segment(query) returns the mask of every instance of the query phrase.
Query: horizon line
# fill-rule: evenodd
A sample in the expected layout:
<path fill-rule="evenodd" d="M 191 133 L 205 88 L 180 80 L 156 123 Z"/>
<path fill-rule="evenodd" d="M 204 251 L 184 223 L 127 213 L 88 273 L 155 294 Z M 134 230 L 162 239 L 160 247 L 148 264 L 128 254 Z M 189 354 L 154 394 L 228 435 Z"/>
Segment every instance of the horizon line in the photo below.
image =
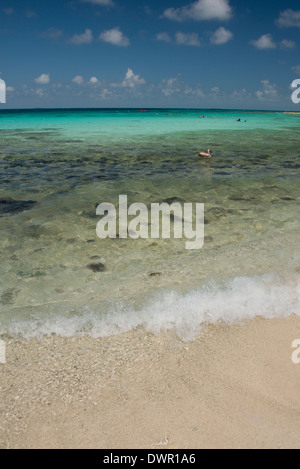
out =
<path fill-rule="evenodd" d="M 297 111 L 291 111 L 287 109 L 260 109 L 238 108 L 227 108 L 191 107 L 129 107 L 26 107 L 22 108 L 9 108 L 1 109 L 0 107 L 0 112 L 5 111 L 49 111 L 62 110 L 66 111 L 70 110 L 74 111 L 79 110 L 136 110 L 140 111 L 145 110 L 145 111 L 156 110 L 187 110 L 196 111 L 200 110 L 215 111 L 229 111 L 252 112 L 271 112 L 280 113 L 289 112 L 293 112 L 297 113 Z"/>

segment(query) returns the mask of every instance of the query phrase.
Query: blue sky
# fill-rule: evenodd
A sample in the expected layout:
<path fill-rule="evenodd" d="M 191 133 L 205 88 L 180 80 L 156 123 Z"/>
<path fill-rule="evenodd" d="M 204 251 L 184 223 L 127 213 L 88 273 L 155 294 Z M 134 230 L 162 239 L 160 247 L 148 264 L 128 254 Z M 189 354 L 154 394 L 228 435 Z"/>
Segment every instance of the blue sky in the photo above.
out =
<path fill-rule="evenodd" d="M 7 84 L 7 103 L 0 108 L 49 107 L 170 107 L 278 109 L 300 111 L 300 105 L 292 104 L 290 83 L 300 76 L 300 0 L 247 1 L 243 0 L 145 0 L 0 0 L 0 76 Z"/>

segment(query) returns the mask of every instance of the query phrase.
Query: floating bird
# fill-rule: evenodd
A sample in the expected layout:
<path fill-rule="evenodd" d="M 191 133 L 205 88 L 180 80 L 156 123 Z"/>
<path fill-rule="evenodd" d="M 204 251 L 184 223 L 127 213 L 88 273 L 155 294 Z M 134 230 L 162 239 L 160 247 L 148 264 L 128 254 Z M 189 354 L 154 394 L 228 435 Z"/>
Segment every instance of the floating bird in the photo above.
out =
<path fill-rule="evenodd" d="M 209 159 L 212 155 L 212 150 L 210 149 L 208 149 L 208 152 L 200 152 L 195 156 L 204 157 L 209 157 Z"/>

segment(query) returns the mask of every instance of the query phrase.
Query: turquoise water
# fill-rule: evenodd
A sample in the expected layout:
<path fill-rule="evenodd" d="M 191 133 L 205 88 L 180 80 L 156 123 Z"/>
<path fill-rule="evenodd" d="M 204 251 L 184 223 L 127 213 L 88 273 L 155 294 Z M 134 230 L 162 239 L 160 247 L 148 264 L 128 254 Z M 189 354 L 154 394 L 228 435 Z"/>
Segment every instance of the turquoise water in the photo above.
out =
<path fill-rule="evenodd" d="M 105 110 L 82 110 L 0 111 L 0 213 L 1 241 L 0 331 L 28 336 L 54 332 L 64 335 L 89 333 L 96 336 L 120 332 L 142 326 L 154 332 L 167 329 L 175 330 L 183 339 L 193 337 L 204 323 L 217 321 L 236 322 L 259 315 L 266 317 L 299 314 L 300 277 L 299 230 L 300 116 L 271 112 L 166 109 L 143 112 L 125 109 Z M 205 244 L 201 250 L 187 251 L 182 239 L 99 239 L 96 234 L 96 205 L 108 201 L 118 207 L 119 194 L 127 194 L 129 203 L 141 202 L 150 207 L 153 202 L 173 201 L 205 204 Z M 199 159 L 195 153 L 212 148 L 212 159 Z M 98 271 L 94 271 L 90 264 L 98 264 Z"/>

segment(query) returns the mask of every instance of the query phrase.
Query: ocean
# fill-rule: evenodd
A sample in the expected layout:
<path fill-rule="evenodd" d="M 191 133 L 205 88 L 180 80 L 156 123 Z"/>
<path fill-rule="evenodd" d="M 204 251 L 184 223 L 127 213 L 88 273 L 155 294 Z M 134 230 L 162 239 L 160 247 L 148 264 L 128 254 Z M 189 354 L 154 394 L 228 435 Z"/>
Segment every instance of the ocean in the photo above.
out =
<path fill-rule="evenodd" d="M 173 331 L 183 340 L 192 340 L 205 324 L 240 324 L 257 316 L 268 318 L 300 315 L 299 203 L 300 199 L 300 115 L 289 115 L 282 112 L 192 109 L 62 109 L 40 110 L 0 110 L 0 218 L 1 236 L 0 333 L 28 338 L 55 333 L 62 336 L 89 335 L 96 337 L 120 333 L 139 328 L 155 333 Z M 152 203 L 204 203 L 205 231 L 204 246 L 197 250 L 187 250 L 183 239 L 121 239 L 100 239 L 96 233 L 98 204 L 106 202 L 118 207 L 120 194 L 127 195 L 129 204 L 137 202 L 150 207 Z M 211 159 L 199 158 L 196 153 L 212 148 L 213 155 Z"/>

